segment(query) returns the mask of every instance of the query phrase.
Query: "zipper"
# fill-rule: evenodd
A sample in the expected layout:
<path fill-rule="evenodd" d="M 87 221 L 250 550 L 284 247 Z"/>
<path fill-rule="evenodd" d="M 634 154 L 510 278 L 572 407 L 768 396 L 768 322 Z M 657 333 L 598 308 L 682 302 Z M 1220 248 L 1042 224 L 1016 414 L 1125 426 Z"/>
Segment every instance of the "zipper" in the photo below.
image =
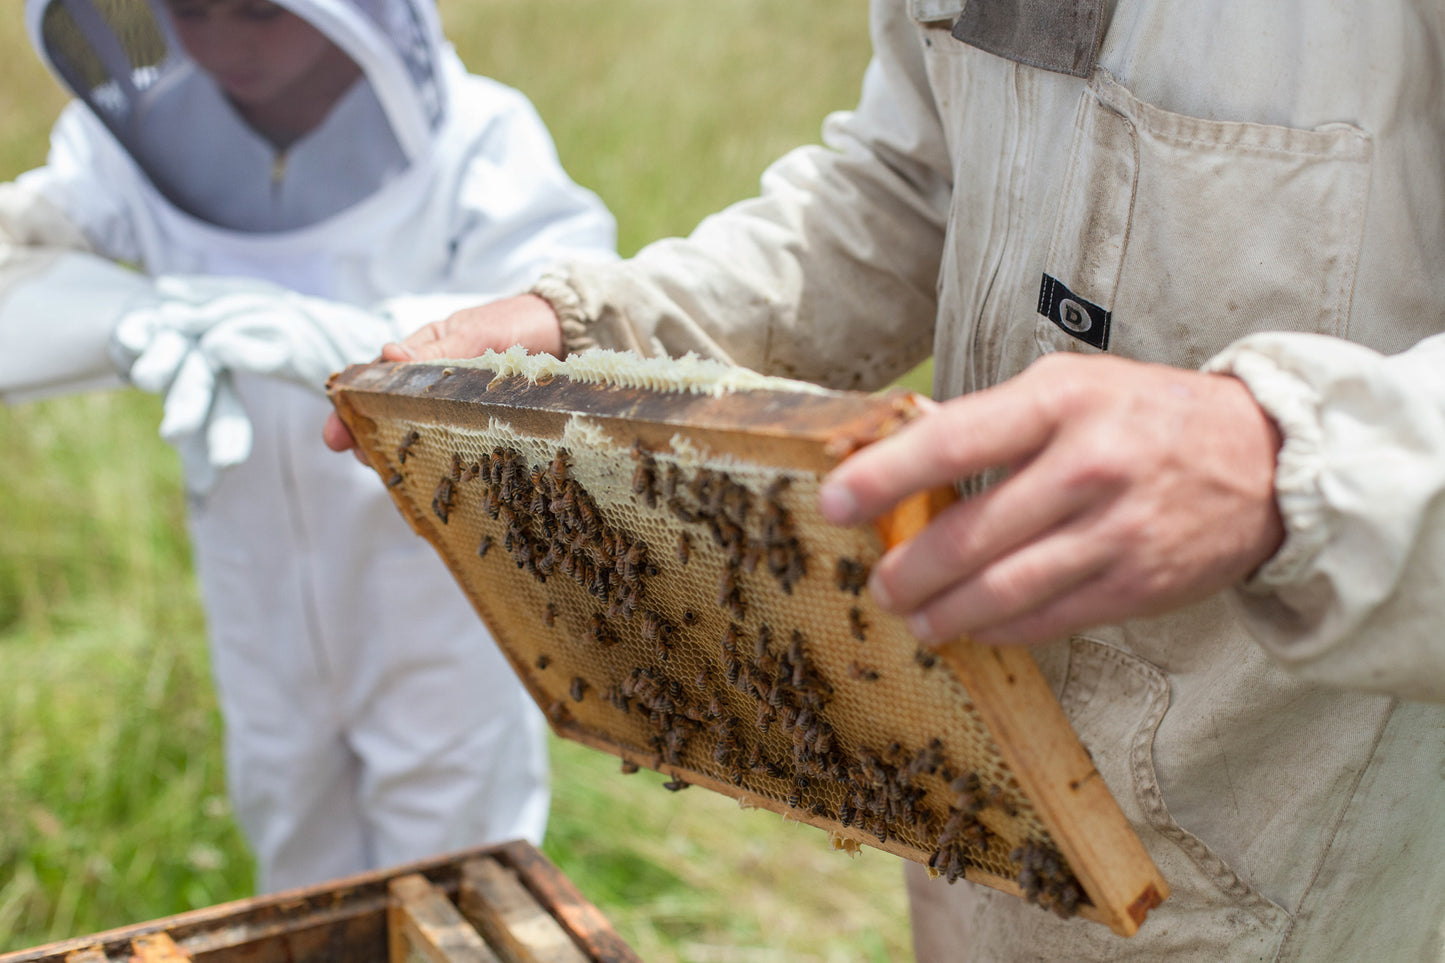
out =
<path fill-rule="evenodd" d="M 271 196 L 273 207 L 279 205 L 280 197 L 285 179 L 289 155 L 287 150 L 283 149 L 277 152 L 273 158 L 270 171 L 271 189 Z"/>

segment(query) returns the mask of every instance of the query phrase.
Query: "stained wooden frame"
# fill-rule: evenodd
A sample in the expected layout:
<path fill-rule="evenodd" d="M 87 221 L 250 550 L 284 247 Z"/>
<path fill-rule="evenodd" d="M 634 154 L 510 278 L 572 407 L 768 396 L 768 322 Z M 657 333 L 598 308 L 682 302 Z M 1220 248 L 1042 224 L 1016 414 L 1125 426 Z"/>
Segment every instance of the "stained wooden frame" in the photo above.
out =
<path fill-rule="evenodd" d="M 393 956 L 392 930 L 409 932 L 418 942 L 448 947 L 434 926 L 437 917 L 412 908 L 424 905 L 445 915 L 437 899 L 457 912 L 479 931 L 527 921 L 519 936 L 487 950 L 508 963 L 642 963 L 601 914 L 536 848 L 521 840 L 452 854 L 304 888 L 224 904 L 0 956 L 0 963 L 104 963 L 108 960 L 135 960 L 170 963 L 188 960 L 208 963 L 383 963 Z M 509 892 L 507 901 L 492 900 L 498 884 Z M 478 887 L 482 878 L 495 881 L 492 891 Z M 468 959 L 464 955 L 432 959 Z M 470 959 L 488 959 L 476 953 Z"/>
<path fill-rule="evenodd" d="M 901 391 L 878 397 L 853 393 L 815 394 L 762 390 L 731 394 L 660 391 L 546 377 L 537 380 L 471 367 L 381 364 L 353 367 L 332 379 L 331 399 L 361 448 L 391 489 L 405 518 L 439 550 L 525 681 L 534 677 L 530 666 L 522 664 L 483 589 L 464 578 L 464 563 L 447 545 L 446 533 L 419 493 L 402 483 L 396 452 L 382 440 L 381 424 L 398 422 L 479 429 L 500 419 L 546 434 L 559 434 L 567 419 L 584 418 L 594 425 L 621 426 L 616 435 L 659 447 L 679 428 L 738 459 L 768 459 L 785 450 L 791 463 L 823 474 L 859 447 L 889 434 L 917 412 L 913 396 Z M 984 647 L 964 639 L 942 648 L 943 659 L 967 692 L 1023 791 L 1089 898 L 1079 913 L 1130 936 L 1169 890 L 1088 757 L 1029 652 L 1023 647 Z M 726 781 L 659 763 L 657 758 L 627 751 L 589 727 L 577 725 L 554 703 L 548 717 L 558 734 L 740 799 L 742 795 Z M 953 498 L 951 490 L 913 498 L 877 524 L 880 541 L 891 547 L 916 533 Z M 747 804 L 773 810 L 840 833 L 837 821 L 818 820 L 767 797 L 751 795 Z M 1015 880 L 969 866 L 967 878 L 1022 896 Z M 918 855 L 888 841 L 877 846 L 917 860 Z M 528 683 L 545 709 L 544 695 Z"/>

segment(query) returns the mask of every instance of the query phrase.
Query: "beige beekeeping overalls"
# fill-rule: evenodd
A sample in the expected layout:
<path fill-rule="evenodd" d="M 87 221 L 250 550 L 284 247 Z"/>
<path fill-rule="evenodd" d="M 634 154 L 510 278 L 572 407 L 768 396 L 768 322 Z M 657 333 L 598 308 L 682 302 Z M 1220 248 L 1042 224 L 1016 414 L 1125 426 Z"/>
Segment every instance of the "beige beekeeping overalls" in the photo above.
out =
<path fill-rule="evenodd" d="M 623 265 L 558 269 L 537 288 L 560 310 L 570 342 L 661 353 L 698 349 L 762 370 L 844 387 L 879 387 L 932 350 L 940 398 L 998 383 L 1048 351 L 1099 353 L 1238 374 L 1284 431 L 1276 488 L 1289 533 L 1284 548 L 1247 585 L 1163 617 L 1110 626 L 1037 649 L 1038 658 L 1103 775 L 1174 891 L 1130 941 L 970 885 L 914 880 L 915 922 L 921 959 L 1275 960 L 1440 959 L 1445 921 L 1445 479 L 1445 75 L 1445 17 L 1438 2 L 1325 3 L 1320 0 L 1078 3 L 874 0 L 874 57 L 857 110 L 828 120 L 826 144 L 788 154 L 765 173 L 761 194 L 703 222 L 691 238 L 656 243 Z"/>

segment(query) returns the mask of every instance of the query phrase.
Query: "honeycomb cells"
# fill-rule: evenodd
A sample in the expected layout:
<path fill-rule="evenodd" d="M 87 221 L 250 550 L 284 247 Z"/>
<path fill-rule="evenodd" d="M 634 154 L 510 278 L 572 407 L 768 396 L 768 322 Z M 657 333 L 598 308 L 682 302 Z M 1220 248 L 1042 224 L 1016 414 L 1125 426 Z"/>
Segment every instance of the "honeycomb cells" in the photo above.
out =
<path fill-rule="evenodd" d="M 843 529 L 827 524 L 816 511 L 817 473 L 717 456 L 691 441 L 651 446 L 569 430 L 560 437 L 530 436 L 497 424 L 481 428 L 396 422 L 381 425 L 380 451 L 396 453 L 394 463 L 381 468 L 461 581 L 514 666 L 559 733 L 623 756 L 626 768 L 639 764 L 668 773 L 672 791 L 699 784 L 927 864 L 952 881 L 970 867 L 1017 882 L 1028 898 L 1066 916 L 1082 901 L 1081 892 L 960 685 L 943 662 L 920 648 L 900 620 L 876 608 L 863 588 L 882 547 L 871 528 Z"/>

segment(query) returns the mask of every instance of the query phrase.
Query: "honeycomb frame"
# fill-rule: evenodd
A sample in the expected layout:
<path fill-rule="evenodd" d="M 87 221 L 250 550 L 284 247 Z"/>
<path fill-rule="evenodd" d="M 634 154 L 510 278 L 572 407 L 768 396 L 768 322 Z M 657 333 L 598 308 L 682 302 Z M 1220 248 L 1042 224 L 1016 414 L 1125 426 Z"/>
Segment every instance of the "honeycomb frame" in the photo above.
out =
<path fill-rule="evenodd" d="M 865 588 L 868 569 L 886 548 L 909 537 L 952 497 L 949 491 L 913 498 L 877 525 L 843 529 L 824 522 L 815 505 L 821 477 L 852 451 L 894 430 L 917 411 L 912 394 L 830 392 L 692 361 L 638 360 L 596 352 L 566 360 L 524 358 L 516 351 L 471 362 L 357 365 L 334 377 L 329 390 L 337 410 L 411 525 L 437 549 L 557 734 L 670 776 L 667 788 L 704 787 L 826 830 L 839 848 L 869 845 L 927 865 L 936 875 L 974 880 L 1069 916 L 1077 913 L 1129 936 L 1169 891 L 1078 742 L 1027 650 L 957 642 L 935 653 L 920 647 L 900 620 L 875 606 Z"/>

